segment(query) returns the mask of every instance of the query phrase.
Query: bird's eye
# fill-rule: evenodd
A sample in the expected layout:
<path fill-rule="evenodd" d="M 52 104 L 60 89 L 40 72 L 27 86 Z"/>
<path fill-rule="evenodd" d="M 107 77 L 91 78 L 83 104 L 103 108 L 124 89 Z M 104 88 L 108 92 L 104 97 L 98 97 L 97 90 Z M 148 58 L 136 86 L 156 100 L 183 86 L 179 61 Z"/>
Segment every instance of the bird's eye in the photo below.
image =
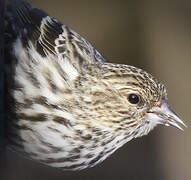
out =
<path fill-rule="evenodd" d="M 140 101 L 140 97 L 138 95 L 134 94 L 129 94 L 128 99 L 128 101 L 132 104 L 138 104 Z"/>

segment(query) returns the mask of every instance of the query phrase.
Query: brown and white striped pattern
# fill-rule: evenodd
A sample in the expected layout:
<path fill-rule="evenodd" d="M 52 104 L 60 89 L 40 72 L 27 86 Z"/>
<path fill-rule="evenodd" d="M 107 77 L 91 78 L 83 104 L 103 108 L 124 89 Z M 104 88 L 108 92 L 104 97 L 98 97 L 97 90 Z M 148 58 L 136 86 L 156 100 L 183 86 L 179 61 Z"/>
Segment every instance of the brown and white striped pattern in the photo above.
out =
<path fill-rule="evenodd" d="M 146 134 L 160 122 L 149 121 L 147 112 L 154 107 L 158 107 L 166 97 L 166 91 L 163 85 L 151 75 L 144 71 L 135 67 L 125 65 L 106 63 L 103 57 L 93 48 L 89 42 L 84 39 L 78 34 L 61 23 L 40 10 L 24 2 L 15 0 L 17 2 L 9 12 L 8 17 L 21 22 L 15 25 L 13 20 L 8 21 L 12 27 L 12 31 L 7 29 L 8 33 L 12 35 L 6 52 L 9 62 L 7 66 L 8 104 L 9 119 L 8 122 L 8 135 L 10 143 L 10 147 L 32 159 L 51 166 L 67 170 L 77 170 L 92 167 L 101 162 L 124 144 L 132 139 Z M 131 93 L 138 94 L 141 98 L 140 104 L 135 105 L 129 104 L 127 96 Z"/>

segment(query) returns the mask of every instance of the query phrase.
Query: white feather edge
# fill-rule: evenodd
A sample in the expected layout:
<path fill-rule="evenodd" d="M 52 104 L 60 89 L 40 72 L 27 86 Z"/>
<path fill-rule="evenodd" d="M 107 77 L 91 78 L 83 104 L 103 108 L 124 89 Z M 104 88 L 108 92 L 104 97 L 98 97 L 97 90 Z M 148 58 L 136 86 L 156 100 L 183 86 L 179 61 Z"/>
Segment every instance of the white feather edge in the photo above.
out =
<path fill-rule="evenodd" d="M 57 62 L 60 66 L 67 76 L 67 80 L 68 79 L 71 81 L 76 79 L 79 74 L 77 70 L 70 61 L 71 60 L 65 57 L 64 59 L 62 56 L 56 55 L 51 55 L 51 54 L 45 57 L 43 57 L 37 52 L 32 43 L 32 42 L 29 41 L 29 45 L 28 49 L 24 48 L 20 39 L 18 38 L 15 42 L 13 46 L 13 50 L 14 50 L 13 54 L 15 55 L 19 62 L 19 63 L 23 63 L 23 65 L 29 63 L 31 64 L 33 62 L 38 64 L 39 63 L 45 63 L 46 65 L 51 61 L 57 61 Z M 28 53 L 31 57 L 31 59 L 28 58 L 27 52 L 28 50 Z M 27 62 L 27 61 L 31 61 L 31 62 Z M 55 72 L 56 74 L 56 71 Z"/>

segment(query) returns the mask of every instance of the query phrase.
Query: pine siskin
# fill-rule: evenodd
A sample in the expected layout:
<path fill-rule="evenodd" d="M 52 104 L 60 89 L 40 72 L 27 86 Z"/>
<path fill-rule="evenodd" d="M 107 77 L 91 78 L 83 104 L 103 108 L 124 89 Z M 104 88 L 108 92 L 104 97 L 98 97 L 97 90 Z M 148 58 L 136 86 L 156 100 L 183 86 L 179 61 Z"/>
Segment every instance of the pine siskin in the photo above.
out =
<path fill-rule="evenodd" d="M 7 103 L 8 111 L 7 133 L 11 148 L 23 154 L 32 159 L 50 166 L 60 168 L 64 170 L 80 170 L 88 167 L 92 167 L 101 162 L 123 145 L 134 138 L 140 137 L 147 134 L 158 124 L 176 127 L 182 129 L 179 124 L 184 125 L 183 121 L 172 111 L 166 102 L 167 96 L 165 86 L 144 70 L 128 65 L 108 63 L 92 45 L 78 34 L 49 15 L 25 2 L 17 0 L 12 0 L 7 4 L 6 21 L 6 75 L 8 91 Z"/>

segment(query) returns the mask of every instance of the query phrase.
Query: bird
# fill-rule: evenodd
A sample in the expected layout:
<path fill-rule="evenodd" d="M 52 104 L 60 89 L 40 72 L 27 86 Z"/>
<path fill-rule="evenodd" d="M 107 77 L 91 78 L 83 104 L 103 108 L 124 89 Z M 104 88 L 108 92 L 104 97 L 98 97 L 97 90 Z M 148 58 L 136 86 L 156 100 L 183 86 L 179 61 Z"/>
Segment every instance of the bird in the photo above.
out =
<path fill-rule="evenodd" d="M 40 163 L 63 170 L 71 170 L 73 171 L 93 167 L 103 161 L 122 146 L 133 139 L 146 135 L 155 127 L 160 124 L 167 126 L 172 126 L 177 128 L 183 130 L 184 123 L 170 107 L 167 102 L 167 91 L 165 86 L 151 74 L 139 68 L 130 65 L 110 63 L 86 40 L 73 30 L 42 10 L 22 0 L 9 0 L 6 6 L 5 19 L 5 59 L 6 97 L 7 116 L 6 125 L 6 132 L 8 140 L 8 147 L 28 158 Z"/>

